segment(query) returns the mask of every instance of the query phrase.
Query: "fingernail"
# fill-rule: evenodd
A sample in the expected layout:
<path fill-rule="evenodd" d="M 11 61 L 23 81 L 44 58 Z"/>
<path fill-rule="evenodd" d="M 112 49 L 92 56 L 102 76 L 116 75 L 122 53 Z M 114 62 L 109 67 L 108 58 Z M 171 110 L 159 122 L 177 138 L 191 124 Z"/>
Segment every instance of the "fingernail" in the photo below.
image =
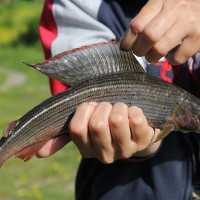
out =
<path fill-rule="evenodd" d="M 88 103 L 96 107 L 98 103 L 96 102 L 90 102 Z"/>

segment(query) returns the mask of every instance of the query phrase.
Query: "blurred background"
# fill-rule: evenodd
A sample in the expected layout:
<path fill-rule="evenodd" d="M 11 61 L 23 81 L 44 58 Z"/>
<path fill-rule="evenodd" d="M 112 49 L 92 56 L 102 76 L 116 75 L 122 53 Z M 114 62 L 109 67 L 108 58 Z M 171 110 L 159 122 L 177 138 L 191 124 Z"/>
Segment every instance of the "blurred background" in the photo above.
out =
<path fill-rule="evenodd" d="M 43 0 L 0 0 L 0 134 L 2 137 L 3 128 L 10 122 L 19 118 L 32 108 L 50 96 L 48 78 L 41 74 L 37 71 L 21 63 L 23 62 L 34 63 L 43 61 L 44 57 L 38 34 L 38 27 L 40 16 L 43 6 Z M 18 159 L 10 159 L 4 164 L 0 170 L 0 200 L 35 200 L 39 199 L 46 200 L 64 200 L 74 199 L 74 182 L 79 161 L 80 161 L 80 156 L 74 144 L 70 144 L 49 158 L 43 159 L 32 158 L 31 160 L 25 163 Z"/>

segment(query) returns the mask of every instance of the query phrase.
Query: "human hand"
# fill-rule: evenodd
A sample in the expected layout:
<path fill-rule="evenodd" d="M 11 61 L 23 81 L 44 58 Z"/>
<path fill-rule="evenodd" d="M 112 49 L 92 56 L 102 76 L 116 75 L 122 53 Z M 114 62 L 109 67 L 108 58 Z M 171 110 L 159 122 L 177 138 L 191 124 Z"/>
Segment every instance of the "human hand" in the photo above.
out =
<path fill-rule="evenodd" d="M 161 57 L 166 56 L 169 62 L 174 65 L 178 64 L 182 64 L 188 60 L 192 56 L 197 52 L 200 47 L 200 1 L 194 0 L 149 0 L 136 17 L 131 21 L 127 30 L 125 34 L 121 39 L 121 47 L 127 50 L 131 50 L 138 56 L 145 56 L 148 62 L 153 63 L 157 62 Z"/>
<path fill-rule="evenodd" d="M 72 141 L 76 144 L 82 156 L 88 158 L 95 158 L 99 159 L 102 163 L 111 163 L 115 161 L 115 160 L 128 158 L 134 154 L 134 153 L 144 151 L 140 156 L 146 156 L 153 153 L 159 147 L 159 143 L 152 145 L 148 148 L 148 147 L 156 138 L 159 131 L 158 130 L 154 136 L 154 130 L 148 125 L 147 121 L 140 108 L 134 106 L 129 108 L 125 104 L 121 103 L 117 103 L 112 106 L 110 103 L 104 102 L 99 104 L 93 103 L 84 103 L 78 107 L 70 123 L 69 128 L 70 133 Z"/>
<path fill-rule="evenodd" d="M 72 141 L 76 144 L 82 156 L 88 158 L 95 158 L 99 159 L 102 163 L 111 163 L 115 161 L 115 160 L 128 158 L 137 152 L 137 156 L 147 156 L 151 154 L 156 151 L 160 144 L 160 142 L 150 145 L 156 138 L 159 131 L 157 130 L 154 135 L 154 130 L 149 126 L 145 117 L 142 112 L 142 110 L 137 107 L 132 107 L 128 108 L 125 104 L 121 103 L 117 103 L 112 106 L 110 103 L 103 102 L 98 104 L 94 103 L 84 103 L 79 106 L 76 111 L 69 125 L 69 129 Z M 64 146 L 65 142 L 59 143 L 57 138 L 57 143 L 53 143 L 54 140 L 52 140 L 39 151 L 37 155 L 39 157 L 45 157 L 51 155 L 55 151 L 49 151 L 50 147 L 55 149 L 56 151 Z"/>

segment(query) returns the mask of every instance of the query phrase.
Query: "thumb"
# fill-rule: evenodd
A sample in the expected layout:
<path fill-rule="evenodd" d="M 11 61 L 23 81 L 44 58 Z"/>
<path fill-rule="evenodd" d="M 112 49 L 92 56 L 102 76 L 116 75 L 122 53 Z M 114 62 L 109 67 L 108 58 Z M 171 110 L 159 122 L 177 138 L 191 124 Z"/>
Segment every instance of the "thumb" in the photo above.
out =
<path fill-rule="evenodd" d="M 37 158 L 44 158 L 49 156 L 53 154 L 62 148 L 71 141 L 71 139 L 69 135 L 64 135 L 54 138 L 50 139 L 38 152 L 36 155 Z"/>

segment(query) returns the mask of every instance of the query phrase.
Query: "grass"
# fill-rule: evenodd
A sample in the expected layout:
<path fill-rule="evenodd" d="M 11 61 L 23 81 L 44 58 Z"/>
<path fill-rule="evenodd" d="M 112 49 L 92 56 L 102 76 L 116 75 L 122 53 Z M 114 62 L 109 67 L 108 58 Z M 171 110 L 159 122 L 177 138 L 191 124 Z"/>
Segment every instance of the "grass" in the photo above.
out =
<path fill-rule="evenodd" d="M 53 200 L 57 199 L 61 200 L 68 199 L 74 199 L 74 182 L 77 169 L 80 160 L 80 156 L 78 150 L 73 144 L 69 144 L 61 150 L 49 158 L 43 159 L 32 158 L 29 162 L 25 163 L 18 159 L 10 159 L 4 164 L 0 170 L 0 199 L 5 200 L 35 200 L 39 199 L 46 200 Z M 50 96 L 48 78 L 41 74 L 37 71 L 21 63 L 24 61 L 30 63 L 36 63 L 42 61 L 44 58 L 42 49 L 39 42 L 30 45 L 11 45 L 2 47 L 0 46 L 0 135 L 1 135 L 6 124 L 17 119 L 23 115 L 29 110 Z M 1 87 L 7 80 L 11 71 L 13 71 L 26 77 L 22 85 L 13 85 L 4 90 L 1 89 Z"/>
<path fill-rule="evenodd" d="M 3 74 L 0 70 L 1 75 L 0 73 L 0 84 L 4 83 L 7 77 L 7 76 L 4 72 Z"/>
<path fill-rule="evenodd" d="M 70 144 L 49 158 L 41 159 L 34 158 L 25 164 L 20 159 L 11 159 L 6 162 L 0 170 L 0 179 L 3 180 L 0 184 L 0 199 L 7 200 L 21 200 L 26 199 L 30 200 L 41 199 L 45 200 L 66 199 L 74 199 L 74 182 L 77 169 L 80 158 L 79 154 L 76 148 L 73 144 Z M 48 81 L 48 78 L 41 74 L 37 71 L 22 64 L 22 61 L 33 63 L 39 62 L 43 60 L 43 52 L 38 42 L 35 46 L 25 47 L 27 46 L 6 47 L 0 54 L 0 69 L 4 70 L 0 84 L 1 86 L 8 76 L 10 70 L 16 70 L 16 71 L 24 74 L 27 78 L 23 85 L 19 86 L 14 86 L 5 91 L 0 91 L 0 132 L 2 133 L 4 126 L 8 123 L 20 117 L 33 107 L 50 96 Z"/>

